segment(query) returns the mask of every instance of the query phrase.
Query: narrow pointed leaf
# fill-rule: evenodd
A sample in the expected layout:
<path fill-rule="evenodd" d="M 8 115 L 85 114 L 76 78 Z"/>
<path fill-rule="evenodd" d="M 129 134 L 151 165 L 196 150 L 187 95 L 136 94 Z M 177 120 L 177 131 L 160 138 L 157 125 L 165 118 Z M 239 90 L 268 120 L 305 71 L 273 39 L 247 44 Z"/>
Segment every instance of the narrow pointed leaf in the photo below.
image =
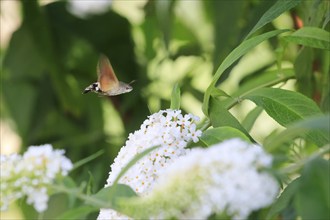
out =
<path fill-rule="evenodd" d="M 272 205 L 266 217 L 266 220 L 274 219 L 274 217 L 275 215 L 280 213 L 292 203 L 294 195 L 295 195 L 298 189 L 299 185 L 300 178 L 297 178 L 288 185 L 284 190 L 279 197 Z"/>
<path fill-rule="evenodd" d="M 215 74 L 211 83 L 207 89 L 205 93 L 204 98 L 202 109 L 205 115 L 209 114 L 208 110 L 209 106 L 209 99 L 212 91 L 223 72 L 241 57 L 259 44 L 266 40 L 270 38 L 278 35 L 285 32 L 290 31 L 288 30 L 274 30 L 258 36 L 252 38 L 242 42 L 242 43 L 231 52 L 221 64 L 217 70 Z"/>
<path fill-rule="evenodd" d="M 322 116 L 322 113 L 318 106 L 310 99 L 303 95 L 299 93 L 287 90 L 280 89 L 274 88 L 262 88 L 253 91 L 247 95 L 242 98 L 247 99 L 252 101 L 257 105 L 262 107 L 267 113 L 271 117 L 281 125 L 287 127 L 292 124 L 299 121 L 304 120 L 310 117 Z M 317 146 L 321 147 L 329 141 L 329 135 L 326 134 L 325 131 L 311 130 L 307 132 L 306 128 L 302 127 L 292 128 L 297 131 L 292 131 L 293 135 L 297 135 L 297 132 L 301 134 L 306 133 L 306 139 L 313 141 Z M 276 143 L 281 140 L 284 140 L 282 138 L 273 141 Z M 285 132 L 284 136 L 290 135 L 290 132 Z M 270 145 L 274 145 L 272 142 Z"/>
<path fill-rule="evenodd" d="M 254 33 L 265 25 L 272 21 L 280 15 L 285 12 L 298 5 L 301 1 L 302 0 L 279 0 L 268 10 L 263 15 L 258 22 L 252 29 L 246 37 L 246 39 L 248 38 Z"/>
<path fill-rule="evenodd" d="M 139 160 L 148 154 L 152 151 L 160 147 L 161 146 L 155 146 L 150 148 L 149 148 L 145 150 L 139 154 L 134 157 L 121 171 L 118 175 L 116 179 L 115 180 L 113 185 L 116 185 L 120 179 L 128 170 L 130 168 Z"/>
<path fill-rule="evenodd" d="M 320 116 L 316 116 L 310 117 L 306 119 L 295 123 L 289 126 L 287 129 L 280 133 L 269 138 L 264 144 L 265 148 L 269 151 L 273 151 L 273 150 L 282 146 L 285 142 L 292 141 L 297 137 L 305 137 L 312 141 L 316 144 L 321 147 L 326 144 L 330 142 L 330 115 L 322 115 Z"/>
<path fill-rule="evenodd" d="M 200 136 L 200 141 L 204 143 L 206 146 L 210 146 L 214 144 L 216 144 L 228 139 L 235 138 L 239 138 L 246 141 L 249 141 L 249 139 L 245 134 L 238 130 L 234 128 L 225 126 L 224 127 L 220 127 L 214 128 L 204 131 L 201 137 Z"/>
<path fill-rule="evenodd" d="M 180 98 L 181 94 L 179 85 L 176 83 L 173 88 L 171 98 L 171 104 L 170 108 L 175 110 L 176 109 L 180 109 Z"/>
<path fill-rule="evenodd" d="M 330 175 L 329 177 L 330 169 L 330 165 L 329 161 L 321 158 L 317 158 L 307 163 L 303 169 L 299 186 L 299 188 L 295 197 L 295 202 L 294 202 L 297 212 L 301 217 L 303 219 L 330 219 L 330 196 L 330 187 L 329 189 L 330 181 Z"/>
<path fill-rule="evenodd" d="M 136 197 L 137 195 L 134 190 L 129 187 L 129 186 L 122 184 L 116 184 L 102 189 L 97 193 L 89 198 L 92 198 L 88 200 L 87 199 L 87 204 L 101 208 L 109 208 L 116 209 L 119 200 L 125 198 Z"/>
<path fill-rule="evenodd" d="M 330 33 L 327 31 L 320 28 L 314 27 L 304 27 L 289 35 L 282 38 L 285 40 L 294 43 L 309 47 L 317 48 L 326 50 L 330 50 Z"/>
<path fill-rule="evenodd" d="M 287 80 L 295 77 L 295 74 L 294 69 L 290 68 L 284 68 L 286 69 L 266 71 L 260 75 L 260 76 L 241 85 L 240 86 L 237 91 L 236 91 L 230 96 L 234 97 L 238 97 L 253 90 L 260 88 L 267 87 L 283 82 L 287 81 Z"/>
<path fill-rule="evenodd" d="M 252 141 L 254 140 L 253 139 L 240 123 L 224 106 L 222 102 L 212 97 L 211 96 L 210 103 L 210 117 L 211 123 L 213 127 L 220 127 L 227 126 L 238 129 L 239 130 L 247 136 Z"/>
<path fill-rule="evenodd" d="M 306 117 L 321 114 L 319 107 L 310 99 L 303 95 L 299 93 L 287 90 L 275 88 L 261 88 L 251 92 L 245 96 L 241 97 L 244 99 L 248 99 L 252 101 L 257 105 L 263 107 L 268 114 L 281 125 L 285 127 L 292 123 L 305 118 Z"/>
<path fill-rule="evenodd" d="M 250 131 L 252 128 L 257 118 L 259 117 L 263 110 L 263 108 L 256 106 L 258 107 L 256 107 L 248 113 L 248 114 L 244 119 L 242 122 L 242 126 L 248 131 Z"/>
<path fill-rule="evenodd" d="M 94 212 L 100 209 L 97 209 L 99 208 L 83 205 L 85 206 L 80 206 L 76 208 L 72 209 L 69 210 L 63 213 L 55 219 L 61 220 L 66 219 L 85 219 L 89 213 Z"/>
<path fill-rule="evenodd" d="M 103 154 L 104 154 L 105 151 L 103 150 L 104 149 L 100 150 L 93 154 L 74 163 L 74 165 L 73 169 L 76 169 L 83 165 L 84 165 L 89 162 L 95 159 Z"/>
<path fill-rule="evenodd" d="M 219 97 L 229 97 L 231 96 L 227 94 L 227 93 L 222 90 L 218 88 L 213 88 L 211 94 L 211 96 L 216 98 Z"/>

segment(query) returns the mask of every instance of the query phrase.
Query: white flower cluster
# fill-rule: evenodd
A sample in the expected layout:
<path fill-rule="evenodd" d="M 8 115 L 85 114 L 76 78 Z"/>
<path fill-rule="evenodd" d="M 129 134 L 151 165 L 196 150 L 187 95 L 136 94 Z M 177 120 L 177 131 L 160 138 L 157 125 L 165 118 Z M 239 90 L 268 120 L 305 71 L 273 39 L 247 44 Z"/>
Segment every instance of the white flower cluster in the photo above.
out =
<path fill-rule="evenodd" d="M 161 146 L 141 159 L 132 167 L 125 174 L 120 180 L 119 182 L 130 186 L 137 193 L 141 195 L 147 194 L 152 188 L 162 171 L 177 158 L 186 154 L 189 150 L 185 148 L 188 142 L 192 141 L 197 142 L 200 135 L 201 135 L 201 131 L 196 129 L 196 125 L 194 122 L 199 120 L 199 118 L 190 114 L 182 115 L 180 110 L 168 110 L 170 109 L 160 111 L 148 117 L 141 126 L 140 129 L 129 135 L 128 139 L 124 147 L 123 146 L 111 167 L 111 171 L 106 186 L 111 186 L 120 172 L 136 155 L 153 146 Z M 108 209 L 101 209 L 98 219 L 109 219 L 128 218 L 115 211 Z"/>
<path fill-rule="evenodd" d="M 69 0 L 67 6 L 68 11 L 72 13 L 74 15 L 81 18 L 85 18 L 91 15 L 100 14 L 105 12 L 110 9 L 110 8 L 112 4 L 112 0 Z"/>
<path fill-rule="evenodd" d="M 140 217 L 144 218 L 151 217 L 158 219 L 166 219 L 170 218 L 181 219 L 207 219 L 210 215 L 215 214 L 228 218 L 239 219 L 246 219 L 251 212 L 270 205 L 274 200 L 278 194 L 279 188 L 277 181 L 268 173 L 260 170 L 271 166 L 272 159 L 270 155 L 266 154 L 260 146 L 247 143 L 238 139 L 232 139 L 205 149 L 194 149 L 187 155 L 178 159 L 167 168 L 159 179 L 152 192 L 145 197 L 138 199 L 132 199 L 132 201 L 126 203 L 127 207 L 132 207 L 140 213 Z M 145 210 L 141 212 L 143 206 Z"/>
<path fill-rule="evenodd" d="M 64 156 L 64 150 L 53 150 L 52 146 L 48 144 L 40 146 L 32 146 L 22 155 L 15 154 L 9 155 L 1 155 L 0 190 L 1 194 L 0 199 L 0 210 L 3 211 L 8 209 L 9 204 L 13 201 L 27 196 L 27 203 L 33 205 L 37 212 L 42 212 L 47 209 L 48 195 L 48 186 L 53 183 L 56 178 L 62 176 L 66 176 L 73 166 L 70 160 Z"/>

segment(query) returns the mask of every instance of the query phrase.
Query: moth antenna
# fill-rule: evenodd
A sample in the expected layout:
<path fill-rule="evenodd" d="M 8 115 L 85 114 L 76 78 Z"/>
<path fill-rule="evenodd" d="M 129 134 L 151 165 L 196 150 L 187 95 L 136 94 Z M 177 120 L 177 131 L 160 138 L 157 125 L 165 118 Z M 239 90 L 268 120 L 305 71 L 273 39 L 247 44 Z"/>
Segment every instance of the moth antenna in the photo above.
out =
<path fill-rule="evenodd" d="M 136 82 L 136 80 L 133 80 L 129 83 L 128 84 L 130 85 Z"/>

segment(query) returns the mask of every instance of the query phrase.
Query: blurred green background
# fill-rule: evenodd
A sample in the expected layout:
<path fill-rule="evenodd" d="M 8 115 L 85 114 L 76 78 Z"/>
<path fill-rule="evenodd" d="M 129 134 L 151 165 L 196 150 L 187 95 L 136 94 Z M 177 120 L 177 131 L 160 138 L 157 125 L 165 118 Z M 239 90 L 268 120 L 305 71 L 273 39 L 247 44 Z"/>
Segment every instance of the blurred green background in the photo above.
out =
<path fill-rule="evenodd" d="M 123 1 L 119 0 L 105 1 L 100 0 L 94 1 L 77 0 L 59 1 L 34 0 L 22 1 L 1 0 L 1 152 L 8 152 L 17 150 L 24 151 L 28 146 L 50 143 L 56 148 L 65 149 L 68 156 L 74 163 L 103 149 L 104 155 L 76 170 L 72 174 L 77 183 L 86 182 L 92 173 L 94 185 L 93 191 L 100 189 L 105 183 L 111 163 L 130 132 L 136 131 L 147 116 L 161 109 L 169 108 L 172 88 L 178 82 L 182 93 L 181 107 L 183 111 L 195 114 L 203 118 L 201 107 L 204 92 L 211 80 L 212 75 L 223 60 L 244 38 L 260 18 L 276 1 L 249 0 L 245 1 L 145 0 Z M 220 80 L 222 88 L 229 93 L 265 70 L 276 66 L 279 60 L 278 43 L 273 40 L 262 44 L 245 56 L 234 68 L 227 71 Z M 108 56 L 120 81 L 128 82 L 135 80 L 133 92 L 114 97 L 101 97 L 96 94 L 81 95 L 84 88 L 96 80 L 96 66 L 98 58 L 101 53 Z M 305 1 L 292 11 L 284 14 L 262 29 L 258 33 L 277 28 L 294 28 L 298 23 L 297 16 L 305 23 L 315 26 L 322 26 L 321 21 L 317 14 L 323 3 L 313 4 L 317 1 Z M 328 95 L 322 94 L 322 88 L 318 88 L 317 73 L 322 72 L 321 68 L 306 68 L 306 72 L 301 75 L 306 84 L 298 89 L 318 102 L 326 112 Z M 308 49 L 295 61 L 300 48 L 291 44 L 281 56 L 280 62 L 282 66 L 293 67 L 298 61 L 311 66 L 319 54 Z M 253 107 L 243 104 L 232 111 L 240 118 Z M 272 122 L 264 122 L 262 132 L 269 134 L 274 128 Z"/>

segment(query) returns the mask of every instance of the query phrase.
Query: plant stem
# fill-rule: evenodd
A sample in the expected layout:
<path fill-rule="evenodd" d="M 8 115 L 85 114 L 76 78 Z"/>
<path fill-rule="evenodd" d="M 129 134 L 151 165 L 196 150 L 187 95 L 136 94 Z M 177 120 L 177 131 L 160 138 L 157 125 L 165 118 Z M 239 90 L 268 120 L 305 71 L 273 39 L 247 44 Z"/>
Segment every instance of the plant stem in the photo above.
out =
<path fill-rule="evenodd" d="M 62 185 L 51 185 L 51 187 L 59 192 L 61 192 L 65 193 L 70 194 L 84 201 L 89 203 L 91 206 L 95 206 L 105 208 L 110 208 L 109 203 L 106 203 L 101 200 L 94 198 L 90 196 L 86 195 L 82 193 L 78 190 L 72 190 L 67 188 Z"/>
<path fill-rule="evenodd" d="M 312 160 L 325 154 L 330 152 L 330 145 L 328 144 L 321 148 L 316 152 L 307 157 L 300 160 L 295 163 L 284 168 L 279 171 L 282 174 L 289 174 L 293 173 L 298 170 L 302 168 L 306 163 Z"/>

